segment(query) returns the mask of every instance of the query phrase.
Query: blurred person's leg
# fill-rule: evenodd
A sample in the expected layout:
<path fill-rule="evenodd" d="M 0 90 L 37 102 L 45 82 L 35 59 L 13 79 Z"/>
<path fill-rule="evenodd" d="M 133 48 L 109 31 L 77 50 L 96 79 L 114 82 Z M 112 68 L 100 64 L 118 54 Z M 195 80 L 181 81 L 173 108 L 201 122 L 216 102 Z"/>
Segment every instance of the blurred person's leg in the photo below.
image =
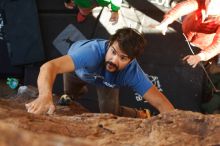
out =
<path fill-rule="evenodd" d="M 69 73 L 64 73 L 63 76 L 63 83 L 64 95 L 62 95 L 59 101 L 59 104 L 64 105 L 68 105 L 71 100 L 79 98 L 87 92 L 88 90 L 86 86 L 86 83 L 78 78 L 73 72 Z"/>
<path fill-rule="evenodd" d="M 149 113 L 146 113 L 145 111 L 134 109 L 136 108 L 131 108 L 123 106 L 120 106 L 119 101 L 119 89 L 110 88 L 102 87 L 97 87 L 97 93 L 98 97 L 99 107 L 101 113 L 111 113 L 120 116 L 126 117 L 141 118 L 147 118 L 149 117 Z"/>

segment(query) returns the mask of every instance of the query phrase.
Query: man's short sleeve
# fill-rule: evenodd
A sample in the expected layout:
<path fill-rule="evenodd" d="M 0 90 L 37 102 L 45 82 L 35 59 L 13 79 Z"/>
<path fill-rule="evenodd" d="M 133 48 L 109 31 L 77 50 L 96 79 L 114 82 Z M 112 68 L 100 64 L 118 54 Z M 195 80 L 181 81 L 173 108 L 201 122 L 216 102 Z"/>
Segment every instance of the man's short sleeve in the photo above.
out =
<path fill-rule="evenodd" d="M 145 73 L 144 72 L 140 67 L 136 61 L 131 65 L 130 69 L 128 69 L 126 75 L 124 79 L 126 83 L 124 84 L 126 84 L 136 92 L 142 96 L 150 89 L 153 85 L 149 78 L 148 79 L 148 75 Z"/>
<path fill-rule="evenodd" d="M 135 83 L 133 86 L 133 90 L 138 93 L 142 96 L 150 89 L 153 85 L 150 80 L 149 81 L 148 75 L 143 72 L 144 73 L 139 74 L 136 81 L 134 81 Z"/>
<path fill-rule="evenodd" d="M 98 64 L 99 64 L 100 60 L 102 60 L 103 55 L 101 54 L 102 52 L 100 50 L 100 45 L 96 42 L 98 41 L 93 40 L 93 41 L 88 40 L 84 41 L 79 41 L 73 44 L 68 52 L 68 55 L 70 55 L 74 63 L 75 67 L 76 70 L 82 68 L 94 66 Z"/>

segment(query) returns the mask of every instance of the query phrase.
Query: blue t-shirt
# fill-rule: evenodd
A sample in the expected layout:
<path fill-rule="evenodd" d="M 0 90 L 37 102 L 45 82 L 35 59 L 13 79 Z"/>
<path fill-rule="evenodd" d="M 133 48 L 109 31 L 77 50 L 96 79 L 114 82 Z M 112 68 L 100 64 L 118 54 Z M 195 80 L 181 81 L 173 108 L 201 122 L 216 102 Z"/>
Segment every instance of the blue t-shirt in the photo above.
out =
<path fill-rule="evenodd" d="M 108 46 L 108 41 L 106 40 L 96 39 L 94 40 L 85 40 L 79 41 L 73 44 L 68 52 L 68 55 L 70 55 L 74 63 L 75 67 L 75 72 L 78 77 L 85 82 L 93 84 L 97 86 L 104 86 L 112 88 L 118 88 L 122 86 L 130 87 L 131 88 L 136 92 L 143 96 L 148 89 L 152 87 L 152 84 L 148 77 L 148 75 L 144 73 L 137 62 L 136 58 L 130 63 L 122 70 L 115 72 L 108 72 L 105 68 L 105 56 L 107 52 Z"/>

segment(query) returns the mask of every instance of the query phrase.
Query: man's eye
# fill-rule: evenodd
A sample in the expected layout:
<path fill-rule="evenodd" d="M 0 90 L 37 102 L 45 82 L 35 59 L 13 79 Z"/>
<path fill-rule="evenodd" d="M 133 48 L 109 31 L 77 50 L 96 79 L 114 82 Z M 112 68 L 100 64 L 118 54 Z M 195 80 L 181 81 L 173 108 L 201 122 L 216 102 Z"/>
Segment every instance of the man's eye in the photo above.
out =
<path fill-rule="evenodd" d="M 125 61 L 129 58 L 125 57 L 121 57 L 122 62 L 123 61 Z"/>
<path fill-rule="evenodd" d="M 112 54 L 116 54 L 116 51 L 114 50 L 112 50 Z"/>

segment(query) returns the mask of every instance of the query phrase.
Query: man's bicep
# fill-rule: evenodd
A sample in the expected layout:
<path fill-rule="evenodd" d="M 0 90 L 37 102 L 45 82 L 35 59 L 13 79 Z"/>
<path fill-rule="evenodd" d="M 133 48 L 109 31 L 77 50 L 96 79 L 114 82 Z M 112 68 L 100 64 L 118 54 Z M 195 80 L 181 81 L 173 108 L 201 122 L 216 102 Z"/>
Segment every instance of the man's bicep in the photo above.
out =
<path fill-rule="evenodd" d="M 75 66 L 73 61 L 71 57 L 69 55 L 65 55 L 65 56 L 60 57 L 56 59 L 49 61 L 53 64 L 55 71 L 56 69 L 58 74 L 59 73 L 71 72 L 75 70 Z"/>

